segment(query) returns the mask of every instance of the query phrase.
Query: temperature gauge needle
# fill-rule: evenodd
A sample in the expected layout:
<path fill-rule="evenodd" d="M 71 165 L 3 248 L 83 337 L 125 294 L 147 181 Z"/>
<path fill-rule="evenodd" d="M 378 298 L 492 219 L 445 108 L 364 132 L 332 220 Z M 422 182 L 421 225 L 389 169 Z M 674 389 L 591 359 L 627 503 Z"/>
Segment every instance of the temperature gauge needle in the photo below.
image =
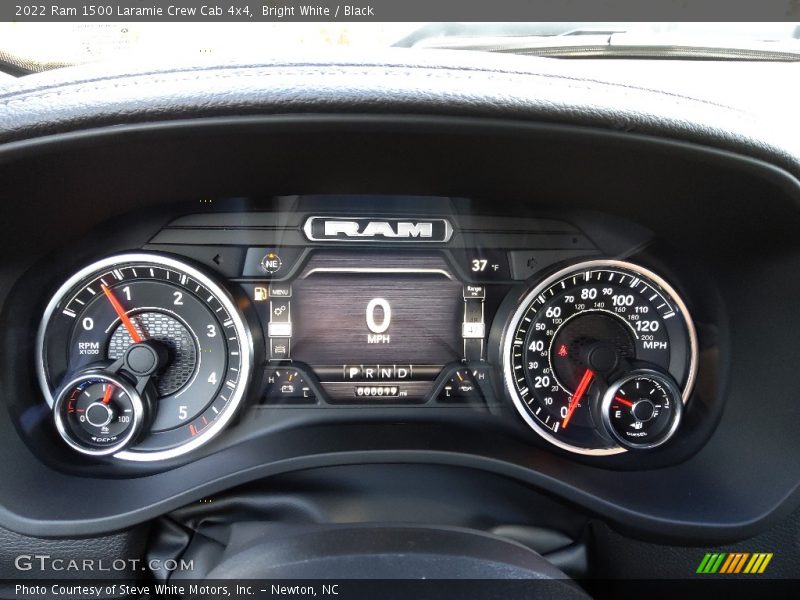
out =
<path fill-rule="evenodd" d="M 105 390 L 105 392 L 102 400 L 102 404 L 108 405 L 111 400 L 112 395 L 114 390 L 114 386 L 110 384 L 108 384 Z"/>
<path fill-rule="evenodd" d="M 562 422 L 562 429 L 566 428 L 575 410 L 590 384 L 594 375 L 590 369 L 587 369 L 584 373 L 569 404 L 567 413 Z"/>
<path fill-rule="evenodd" d="M 142 341 L 142 337 L 136 329 L 120 303 L 108 286 L 102 283 L 101 289 L 111 304 L 114 310 L 128 332 L 134 343 L 138 343 Z"/>

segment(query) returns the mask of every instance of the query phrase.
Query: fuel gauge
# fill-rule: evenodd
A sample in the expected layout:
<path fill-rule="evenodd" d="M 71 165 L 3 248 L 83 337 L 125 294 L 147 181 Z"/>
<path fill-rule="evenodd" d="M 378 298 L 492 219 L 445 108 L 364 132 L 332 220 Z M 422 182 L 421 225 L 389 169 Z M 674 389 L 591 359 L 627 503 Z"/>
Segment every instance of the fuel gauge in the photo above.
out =
<path fill-rule="evenodd" d="M 670 376 L 648 369 L 639 369 L 628 373 L 610 385 L 603 398 L 602 407 L 602 417 L 607 430 L 622 446 L 632 449 L 648 449 L 661 445 L 671 438 L 677 429 L 681 418 L 683 405 L 679 389 Z"/>

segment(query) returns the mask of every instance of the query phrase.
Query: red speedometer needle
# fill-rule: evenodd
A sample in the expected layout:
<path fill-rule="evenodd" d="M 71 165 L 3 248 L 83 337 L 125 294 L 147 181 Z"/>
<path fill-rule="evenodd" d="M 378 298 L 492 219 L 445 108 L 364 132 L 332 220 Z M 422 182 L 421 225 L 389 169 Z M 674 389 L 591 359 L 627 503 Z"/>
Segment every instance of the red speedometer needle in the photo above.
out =
<path fill-rule="evenodd" d="M 101 283 L 101 289 L 109 301 L 128 332 L 134 343 L 138 343 L 142 341 L 142 337 L 135 328 L 132 322 L 125 312 L 124 309 L 118 300 L 107 285 Z"/>
<path fill-rule="evenodd" d="M 111 397 L 114 389 L 114 385 L 108 384 L 105 391 L 103 399 L 102 398 L 102 403 L 107 405 L 111 401 Z"/>
<path fill-rule="evenodd" d="M 562 429 L 567 427 L 572 415 L 577 407 L 581 399 L 585 393 L 591 382 L 594 374 L 589 368 L 584 373 L 570 401 L 568 408 L 567 413 L 562 422 Z"/>

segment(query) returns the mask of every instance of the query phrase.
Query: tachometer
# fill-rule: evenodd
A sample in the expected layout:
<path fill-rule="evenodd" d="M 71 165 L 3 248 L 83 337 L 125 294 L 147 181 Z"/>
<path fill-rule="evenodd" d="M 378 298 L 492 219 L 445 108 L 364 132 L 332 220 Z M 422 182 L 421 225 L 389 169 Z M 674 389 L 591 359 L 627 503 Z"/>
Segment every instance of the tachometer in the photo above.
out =
<path fill-rule="evenodd" d="M 585 454 L 610 454 L 623 451 L 618 432 L 609 430 L 609 420 L 602 417 L 601 402 L 607 390 L 632 372 L 642 369 L 651 370 L 682 391 L 682 401 L 687 401 L 695 377 L 697 344 L 694 327 L 684 303 L 665 281 L 647 269 L 622 261 L 602 260 L 576 264 L 551 275 L 528 292 L 517 304 L 504 330 L 501 344 L 505 386 L 518 411 L 532 429 L 549 441 L 567 450 Z M 631 417 L 629 425 L 638 427 L 639 421 Z M 668 429 L 670 436 L 677 427 L 676 423 Z"/>
<path fill-rule="evenodd" d="M 229 293 L 198 269 L 179 260 L 152 252 L 114 256 L 91 265 L 70 278 L 57 292 L 47 308 L 38 336 L 39 376 L 44 395 L 53 408 L 59 433 L 71 447 L 88 455 L 114 454 L 117 458 L 133 460 L 157 460 L 180 455 L 212 439 L 233 416 L 247 388 L 252 362 L 252 344 L 247 326 Z"/>

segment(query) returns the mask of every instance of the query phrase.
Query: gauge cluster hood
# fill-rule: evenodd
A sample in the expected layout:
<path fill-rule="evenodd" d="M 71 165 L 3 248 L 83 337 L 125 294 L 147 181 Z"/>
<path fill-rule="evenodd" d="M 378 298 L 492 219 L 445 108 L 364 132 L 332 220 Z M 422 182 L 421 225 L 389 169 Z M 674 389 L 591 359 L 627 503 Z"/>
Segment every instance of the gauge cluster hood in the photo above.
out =
<path fill-rule="evenodd" d="M 625 69 L 614 68 L 615 61 L 567 61 L 470 52 L 391 49 L 368 56 L 351 52 L 237 62 L 163 65 L 101 64 L 70 68 L 25 77 L 0 91 L 0 143 L 86 128 L 187 118 L 239 115 L 328 113 L 478 116 L 598 127 L 620 132 L 645 134 L 700 143 L 766 159 L 800 174 L 800 125 L 780 83 L 800 79 L 800 63 L 730 65 L 699 61 L 625 61 Z"/>

